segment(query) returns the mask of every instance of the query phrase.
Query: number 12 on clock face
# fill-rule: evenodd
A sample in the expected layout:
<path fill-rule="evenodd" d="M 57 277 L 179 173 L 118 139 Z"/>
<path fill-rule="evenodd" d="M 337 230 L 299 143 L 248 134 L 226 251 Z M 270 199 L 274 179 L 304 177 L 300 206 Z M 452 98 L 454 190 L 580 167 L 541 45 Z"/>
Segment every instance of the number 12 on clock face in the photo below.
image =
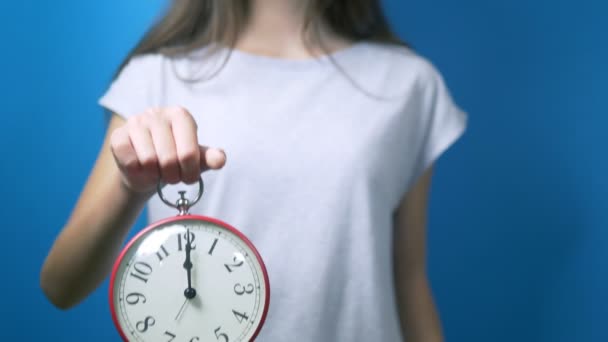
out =
<path fill-rule="evenodd" d="M 110 283 L 110 303 L 114 322 L 124 341 L 223 341 L 249 341 L 255 338 L 263 324 L 269 304 L 269 283 L 265 266 L 255 246 L 239 231 L 223 222 L 203 216 L 187 215 L 164 220 L 144 229 L 128 243 L 115 263 Z"/>

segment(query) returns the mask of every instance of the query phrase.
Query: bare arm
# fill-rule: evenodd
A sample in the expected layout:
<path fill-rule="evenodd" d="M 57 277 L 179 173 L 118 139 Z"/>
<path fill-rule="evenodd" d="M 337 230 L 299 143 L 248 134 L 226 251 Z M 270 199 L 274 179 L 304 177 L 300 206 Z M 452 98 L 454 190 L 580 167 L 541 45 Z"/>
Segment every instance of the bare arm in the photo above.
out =
<path fill-rule="evenodd" d="M 395 278 L 400 318 L 403 332 L 406 342 L 443 342 L 443 337 L 440 320 L 433 299 L 426 271 L 426 234 L 428 201 L 432 172 L 432 166 L 421 177 L 404 198 L 395 216 L 394 242 Z"/>
<path fill-rule="evenodd" d="M 129 230 L 153 193 L 159 179 L 167 183 L 187 182 L 191 183 L 197 180 L 201 171 L 210 168 L 221 168 L 225 161 L 225 156 L 218 155 L 218 151 L 199 146 L 196 137 L 196 125 L 190 114 L 183 108 L 153 109 L 126 121 L 117 115 L 113 115 L 95 165 L 66 224 L 56 239 L 42 267 L 39 284 L 47 298 L 57 307 L 67 309 L 77 304 L 98 287 L 108 274 Z"/>
<path fill-rule="evenodd" d="M 100 284 L 109 272 L 113 261 L 128 231 L 145 204 L 147 196 L 131 192 L 122 185 L 121 174 L 113 159 L 109 144 L 109 138 L 113 130 L 124 124 L 124 120 L 115 115 L 110 122 L 107 134 L 95 165 L 68 221 L 52 247 L 43 266 L 40 280 L 43 291 L 53 304 L 64 309 L 73 306 Z"/>

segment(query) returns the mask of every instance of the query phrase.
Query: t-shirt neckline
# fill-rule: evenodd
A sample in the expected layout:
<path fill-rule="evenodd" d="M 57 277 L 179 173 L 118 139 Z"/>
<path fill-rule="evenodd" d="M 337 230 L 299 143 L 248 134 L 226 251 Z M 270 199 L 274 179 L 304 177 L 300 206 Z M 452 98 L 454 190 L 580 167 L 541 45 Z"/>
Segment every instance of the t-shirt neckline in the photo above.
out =
<path fill-rule="evenodd" d="M 314 57 L 294 59 L 253 53 L 233 48 L 226 47 L 220 48 L 222 56 L 225 53 L 229 54 L 229 61 L 246 63 L 250 65 L 263 66 L 278 68 L 301 69 L 306 69 L 323 66 L 331 65 L 333 61 L 336 61 L 346 57 L 365 44 L 362 42 L 354 42 L 348 46 L 329 53 Z"/>

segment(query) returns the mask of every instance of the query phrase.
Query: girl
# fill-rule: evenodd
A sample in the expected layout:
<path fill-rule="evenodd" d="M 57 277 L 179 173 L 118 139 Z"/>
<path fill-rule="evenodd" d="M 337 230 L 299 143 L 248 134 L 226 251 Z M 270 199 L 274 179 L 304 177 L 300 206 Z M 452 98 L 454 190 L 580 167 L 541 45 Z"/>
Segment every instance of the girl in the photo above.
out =
<path fill-rule="evenodd" d="M 191 209 L 191 213 L 217 217 L 241 229 L 257 247 L 267 264 L 272 292 L 270 309 L 259 341 L 442 341 L 442 332 L 427 278 L 425 259 L 426 210 L 433 163 L 465 131 L 467 115 L 454 104 L 438 70 L 393 36 L 376 0 L 175 0 L 166 14 L 137 45 L 100 101 L 112 114 L 103 147 L 74 210 L 49 253 L 41 272 L 41 287 L 51 302 L 61 308 L 73 307 L 104 281 L 132 224 L 146 204 L 150 222 L 175 215 L 155 194 L 157 182 L 195 184 L 202 171 L 207 189 L 202 202 Z"/>

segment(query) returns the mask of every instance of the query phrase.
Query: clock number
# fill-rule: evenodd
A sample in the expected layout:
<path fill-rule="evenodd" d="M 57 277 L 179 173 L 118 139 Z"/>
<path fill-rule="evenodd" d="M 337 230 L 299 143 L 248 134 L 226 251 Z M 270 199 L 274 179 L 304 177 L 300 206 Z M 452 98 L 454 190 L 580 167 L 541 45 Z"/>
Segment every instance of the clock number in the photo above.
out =
<path fill-rule="evenodd" d="M 168 251 L 166 249 L 162 244 L 160 247 L 160 249 L 156 254 L 160 262 L 161 261 L 164 259 L 164 257 L 168 257 L 169 255 Z"/>
<path fill-rule="evenodd" d="M 138 273 L 132 272 L 131 271 L 131 276 L 132 276 L 141 280 L 147 284 L 148 278 L 145 276 L 149 276 L 152 272 L 152 267 L 148 264 L 144 262 L 138 262 L 134 264 L 133 269 Z"/>
<path fill-rule="evenodd" d="M 142 333 L 147 331 L 149 327 L 154 325 L 155 323 L 154 317 L 148 316 L 142 321 L 139 321 L 136 325 L 137 330 Z"/>
<path fill-rule="evenodd" d="M 127 295 L 125 299 L 128 304 L 133 305 L 137 304 L 140 302 L 140 298 L 142 303 L 146 303 L 146 298 L 143 294 L 139 293 L 131 293 Z"/>
<path fill-rule="evenodd" d="M 168 331 L 164 331 L 166 332 L 163 334 L 171 338 L 166 342 L 172 342 L 176 337 L 176 335 Z M 200 338 L 196 336 L 194 337 L 193 337 L 188 341 L 191 342 L 200 341 Z"/>
<path fill-rule="evenodd" d="M 247 313 L 241 313 L 233 309 L 232 311 L 235 317 L 240 324 L 241 322 L 242 324 L 243 320 L 247 321 L 249 317 L 245 314 Z"/>
<path fill-rule="evenodd" d="M 208 252 L 209 255 L 213 255 L 212 254 L 216 245 L 218 241 L 218 238 L 215 238 L 214 241 L 211 246 Z"/>
<path fill-rule="evenodd" d="M 189 239 L 191 244 L 191 248 L 193 251 L 196 247 L 194 244 L 195 237 L 194 233 L 190 232 L 187 231 L 187 232 L 183 234 L 183 239 L 185 242 L 184 244 L 182 241 L 182 235 L 180 234 L 177 235 L 178 239 L 178 251 L 182 251 L 183 247 L 188 240 Z"/>
<path fill-rule="evenodd" d="M 226 264 L 224 265 L 228 271 L 229 272 L 231 273 L 232 271 L 232 267 L 234 268 L 242 266 L 244 262 L 242 261 L 244 260 L 239 260 L 239 257 L 238 259 L 236 253 L 233 258 L 234 264 Z"/>
<path fill-rule="evenodd" d="M 254 285 L 250 283 L 245 286 L 244 286 L 239 283 L 236 283 L 234 287 L 234 292 L 238 295 L 240 296 L 246 294 L 252 294 L 254 291 Z"/>
<path fill-rule="evenodd" d="M 229 342 L 229 340 L 228 336 L 224 333 L 222 333 L 220 332 L 221 326 L 214 330 L 215 334 L 215 335 L 218 341 L 221 338 L 223 338 L 224 342 Z"/>
<path fill-rule="evenodd" d="M 171 338 L 166 342 L 170 342 L 173 341 L 176 337 L 176 335 L 168 331 L 165 331 L 164 335 L 168 336 Z"/>

